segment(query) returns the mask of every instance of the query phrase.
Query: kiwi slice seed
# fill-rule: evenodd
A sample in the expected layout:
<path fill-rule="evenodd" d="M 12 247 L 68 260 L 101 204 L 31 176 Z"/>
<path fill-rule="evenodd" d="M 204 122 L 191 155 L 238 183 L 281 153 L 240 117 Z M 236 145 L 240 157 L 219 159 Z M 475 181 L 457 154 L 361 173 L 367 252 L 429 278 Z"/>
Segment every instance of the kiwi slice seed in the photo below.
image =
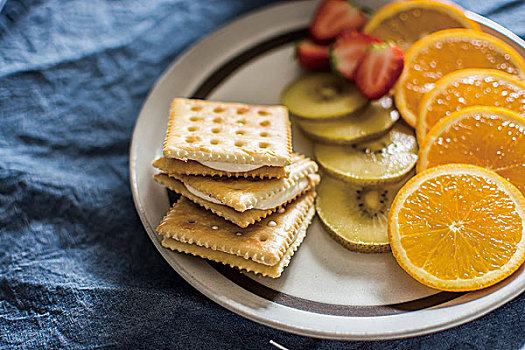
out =
<path fill-rule="evenodd" d="M 327 175 L 324 176 L 317 190 L 316 209 L 323 225 L 334 239 L 348 249 L 361 252 L 376 253 L 390 251 L 387 230 L 388 212 L 395 196 L 399 190 L 414 173 L 395 183 L 377 186 L 355 186 Z"/>

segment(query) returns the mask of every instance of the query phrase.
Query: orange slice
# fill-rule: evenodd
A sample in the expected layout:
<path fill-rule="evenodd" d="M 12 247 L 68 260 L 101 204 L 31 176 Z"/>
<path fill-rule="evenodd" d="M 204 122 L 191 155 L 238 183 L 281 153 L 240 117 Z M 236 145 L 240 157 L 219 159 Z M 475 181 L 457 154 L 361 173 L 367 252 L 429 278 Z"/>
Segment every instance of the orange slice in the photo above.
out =
<path fill-rule="evenodd" d="M 415 176 L 399 191 L 391 207 L 388 220 L 389 240 L 393 254 L 400 266 L 418 281 L 432 288 L 449 291 L 464 291 L 480 289 L 493 285 L 512 274 L 525 261 L 525 199 L 518 189 L 496 173 L 477 166 L 458 164 L 449 164 L 430 169 Z"/>
<path fill-rule="evenodd" d="M 409 48 L 414 42 L 431 33 L 446 29 L 455 28 L 463 28 L 479 30 L 478 24 L 465 16 L 463 9 L 457 6 L 436 1 L 413 0 L 415 1 L 409 1 L 393 2 L 386 5 L 372 15 L 363 30 L 364 32 L 375 36 L 385 41 L 392 41 L 405 50 Z"/>
<path fill-rule="evenodd" d="M 417 167 L 417 172 L 439 165 L 451 163 L 463 163 L 477 165 L 494 171 L 518 187 L 521 192 L 525 194 L 525 118 L 512 111 L 503 108 L 493 107 L 478 107 L 466 108 L 454 113 L 438 122 L 428 133 L 420 148 Z"/>
<path fill-rule="evenodd" d="M 499 106 L 513 110 L 521 115 L 525 115 L 525 82 L 512 75 L 493 69 L 464 69 L 447 74 L 436 82 L 435 87 L 424 95 L 420 103 L 417 121 L 417 134 L 420 144 L 432 126 L 436 124 L 440 119 L 454 112 L 466 107 L 478 105 L 483 106 Z"/>
<path fill-rule="evenodd" d="M 499 39 L 479 31 L 464 29 L 450 29 L 431 34 L 413 44 L 405 55 L 405 66 L 396 86 L 395 99 L 396 105 L 404 119 L 412 126 L 416 126 L 416 120 L 419 104 L 424 94 L 434 88 L 436 82 L 446 74 L 456 70 L 468 68 L 492 68 L 505 71 L 510 74 L 525 77 L 525 61 L 514 49 Z"/>

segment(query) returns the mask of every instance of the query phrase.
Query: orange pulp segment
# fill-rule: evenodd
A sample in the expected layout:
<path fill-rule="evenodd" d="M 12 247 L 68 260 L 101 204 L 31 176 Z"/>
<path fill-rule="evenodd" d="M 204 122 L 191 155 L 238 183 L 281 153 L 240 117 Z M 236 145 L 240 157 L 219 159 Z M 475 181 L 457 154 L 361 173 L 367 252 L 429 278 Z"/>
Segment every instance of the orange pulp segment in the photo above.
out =
<path fill-rule="evenodd" d="M 525 199 L 515 187 L 496 173 L 476 166 L 457 164 L 450 164 L 433 168 L 415 176 L 398 193 L 390 210 L 388 221 L 389 239 L 393 254 L 400 266 L 418 281 L 432 288 L 450 291 L 465 291 L 485 288 L 502 280 L 518 269 L 525 259 Z"/>
<path fill-rule="evenodd" d="M 392 2 L 384 6 L 372 15 L 363 30 L 364 32 L 375 36 L 385 41 L 393 41 L 404 50 L 407 50 L 414 42 L 431 33 L 446 29 L 455 28 L 465 28 L 479 30 L 478 24 L 465 16 L 463 9 L 458 6 L 437 1 L 413 0 L 415 1 L 402 1 Z"/>
<path fill-rule="evenodd" d="M 463 163 L 477 165 L 496 172 L 518 187 L 521 192 L 525 194 L 525 118 L 512 111 L 497 107 L 478 107 L 466 108 L 454 113 L 438 122 L 429 132 L 423 142 L 419 151 L 417 168 L 417 172 L 439 165 L 451 163 Z"/>
<path fill-rule="evenodd" d="M 525 115 L 525 82 L 512 75 L 493 69 L 465 69 L 452 72 L 437 81 L 433 89 L 425 93 L 419 106 L 419 114 L 417 120 L 417 136 L 420 144 L 428 132 L 440 119 L 449 115 L 453 112 L 471 106 L 490 106 L 503 107 L 513 110 L 521 115 Z"/>
<path fill-rule="evenodd" d="M 396 85 L 395 96 L 396 105 L 402 116 L 411 126 L 415 127 L 416 123 L 419 104 L 424 94 L 434 88 L 436 82 L 445 75 L 456 70 L 468 68 L 492 68 L 525 78 L 525 61 L 515 50 L 498 38 L 478 31 L 466 29 L 450 29 L 431 34 L 413 44 L 405 55 L 405 67 Z"/>

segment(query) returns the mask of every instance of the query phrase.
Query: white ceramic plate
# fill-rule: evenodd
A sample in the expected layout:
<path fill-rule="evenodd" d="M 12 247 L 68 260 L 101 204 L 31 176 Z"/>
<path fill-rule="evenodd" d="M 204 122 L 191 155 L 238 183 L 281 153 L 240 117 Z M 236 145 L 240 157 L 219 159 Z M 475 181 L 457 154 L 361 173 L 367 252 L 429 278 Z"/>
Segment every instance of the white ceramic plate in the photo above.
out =
<path fill-rule="evenodd" d="M 207 262 L 201 259 L 169 251 L 161 246 L 155 228 L 169 208 L 168 191 L 151 180 L 154 173 L 151 162 L 160 152 L 165 133 L 170 102 L 176 96 L 261 104 L 278 104 L 280 93 L 284 86 L 301 73 L 293 59 L 293 42 L 305 35 L 307 25 L 317 3 L 309 1 L 302 1 L 271 6 L 246 16 L 219 30 L 197 44 L 177 60 L 163 75 L 149 95 L 141 111 L 134 131 L 130 155 L 131 186 L 136 207 L 147 233 L 166 261 L 189 283 L 212 300 L 232 311 L 257 322 L 279 329 L 307 336 L 336 339 L 369 340 L 399 338 L 424 334 L 452 327 L 484 315 L 520 294 L 525 287 L 525 270 L 523 266 L 514 275 L 492 288 L 472 293 L 446 293 L 427 288 L 408 276 L 396 263 L 391 254 L 362 254 L 350 252 L 337 244 L 324 231 L 316 218 L 310 227 L 307 237 L 280 279 L 264 278 Z M 471 18 L 481 23 L 485 30 L 504 38 L 523 53 L 524 42 L 505 29 L 482 17 L 470 13 Z M 310 142 L 295 128 L 293 129 L 294 150 L 311 156 Z M 377 8 L 387 1 L 368 1 L 367 6 Z"/>

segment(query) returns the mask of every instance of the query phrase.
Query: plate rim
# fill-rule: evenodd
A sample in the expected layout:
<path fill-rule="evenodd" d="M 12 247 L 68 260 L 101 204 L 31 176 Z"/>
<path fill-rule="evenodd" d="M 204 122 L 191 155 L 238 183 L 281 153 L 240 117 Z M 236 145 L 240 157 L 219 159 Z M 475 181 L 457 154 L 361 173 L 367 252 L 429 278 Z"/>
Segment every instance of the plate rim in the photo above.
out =
<path fill-rule="evenodd" d="M 278 3 L 262 7 L 251 11 L 221 26 L 216 30 L 204 36 L 189 47 L 181 54 L 174 58 L 173 62 L 167 67 L 156 81 L 146 97 L 136 120 L 129 149 L 129 162 L 130 184 L 134 203 L 142 224 L 150 238 L 162 256 L 175 271 L 193 287 L 208 298 L 227 309 L 248 319 L 273 328 L 300 335 L 318 338 L 340 340 L 370 340 L 397 339 L 411 337 L 436 332 L 460 325 L 480 317 L 494 310 L 504 304 L 519 296 L 524 290 L 511 291 L 503 298 L 493 298 L 488 300 L 484 298 L 488 293 L 479 298 L 458 305 L 448 306 L 447 310 L 460 307 L 465 304 L 477 301 L 481 304 L 469 315 L 439 324 L 430 325 L 425 328 L 409 329 L 402 329 L 395 331 L 385 331 L 381 333 L 365 332 L 359 333 L 351 331 L 347 333 L 319 331 L 266 318 L 254 312 L 249 312 L 248 308 L 224 296 L 215 294 L 200 281 L 190 274 L 168 256 L 168 251 L 160 245 L 157 235 L 146 216 L 145 210 L 140 201 L 134 155 L 136 155 L 136 148 L 139 122 L 145 118 L 143 112 L 145 107 L 156 90 L 178 65 L 205 43 L 219 36 L 226 30 L 232 27 L 237 26 L 254 16 L 262 16 L 267 12 L 286 6 L 294 6 L 299 3 Z M 472 12 L 466 11 L 468 17 L 507 37 L 515 43 L 525 49 L 525 42 L 514 33 L 493 21 Z M 435 308 L 417 311 L 418 314 L 435 312 Z M 373 316 L 373 318 L 394 317 L 399 317 L 399 315 L 391 316 Z M 311 3 L 316 1 L 304 1 L 304 3 Z M 358 320 L 363 317 L 354 317 Z M 503 287 L 495 292 L 501 291 Z"/>

